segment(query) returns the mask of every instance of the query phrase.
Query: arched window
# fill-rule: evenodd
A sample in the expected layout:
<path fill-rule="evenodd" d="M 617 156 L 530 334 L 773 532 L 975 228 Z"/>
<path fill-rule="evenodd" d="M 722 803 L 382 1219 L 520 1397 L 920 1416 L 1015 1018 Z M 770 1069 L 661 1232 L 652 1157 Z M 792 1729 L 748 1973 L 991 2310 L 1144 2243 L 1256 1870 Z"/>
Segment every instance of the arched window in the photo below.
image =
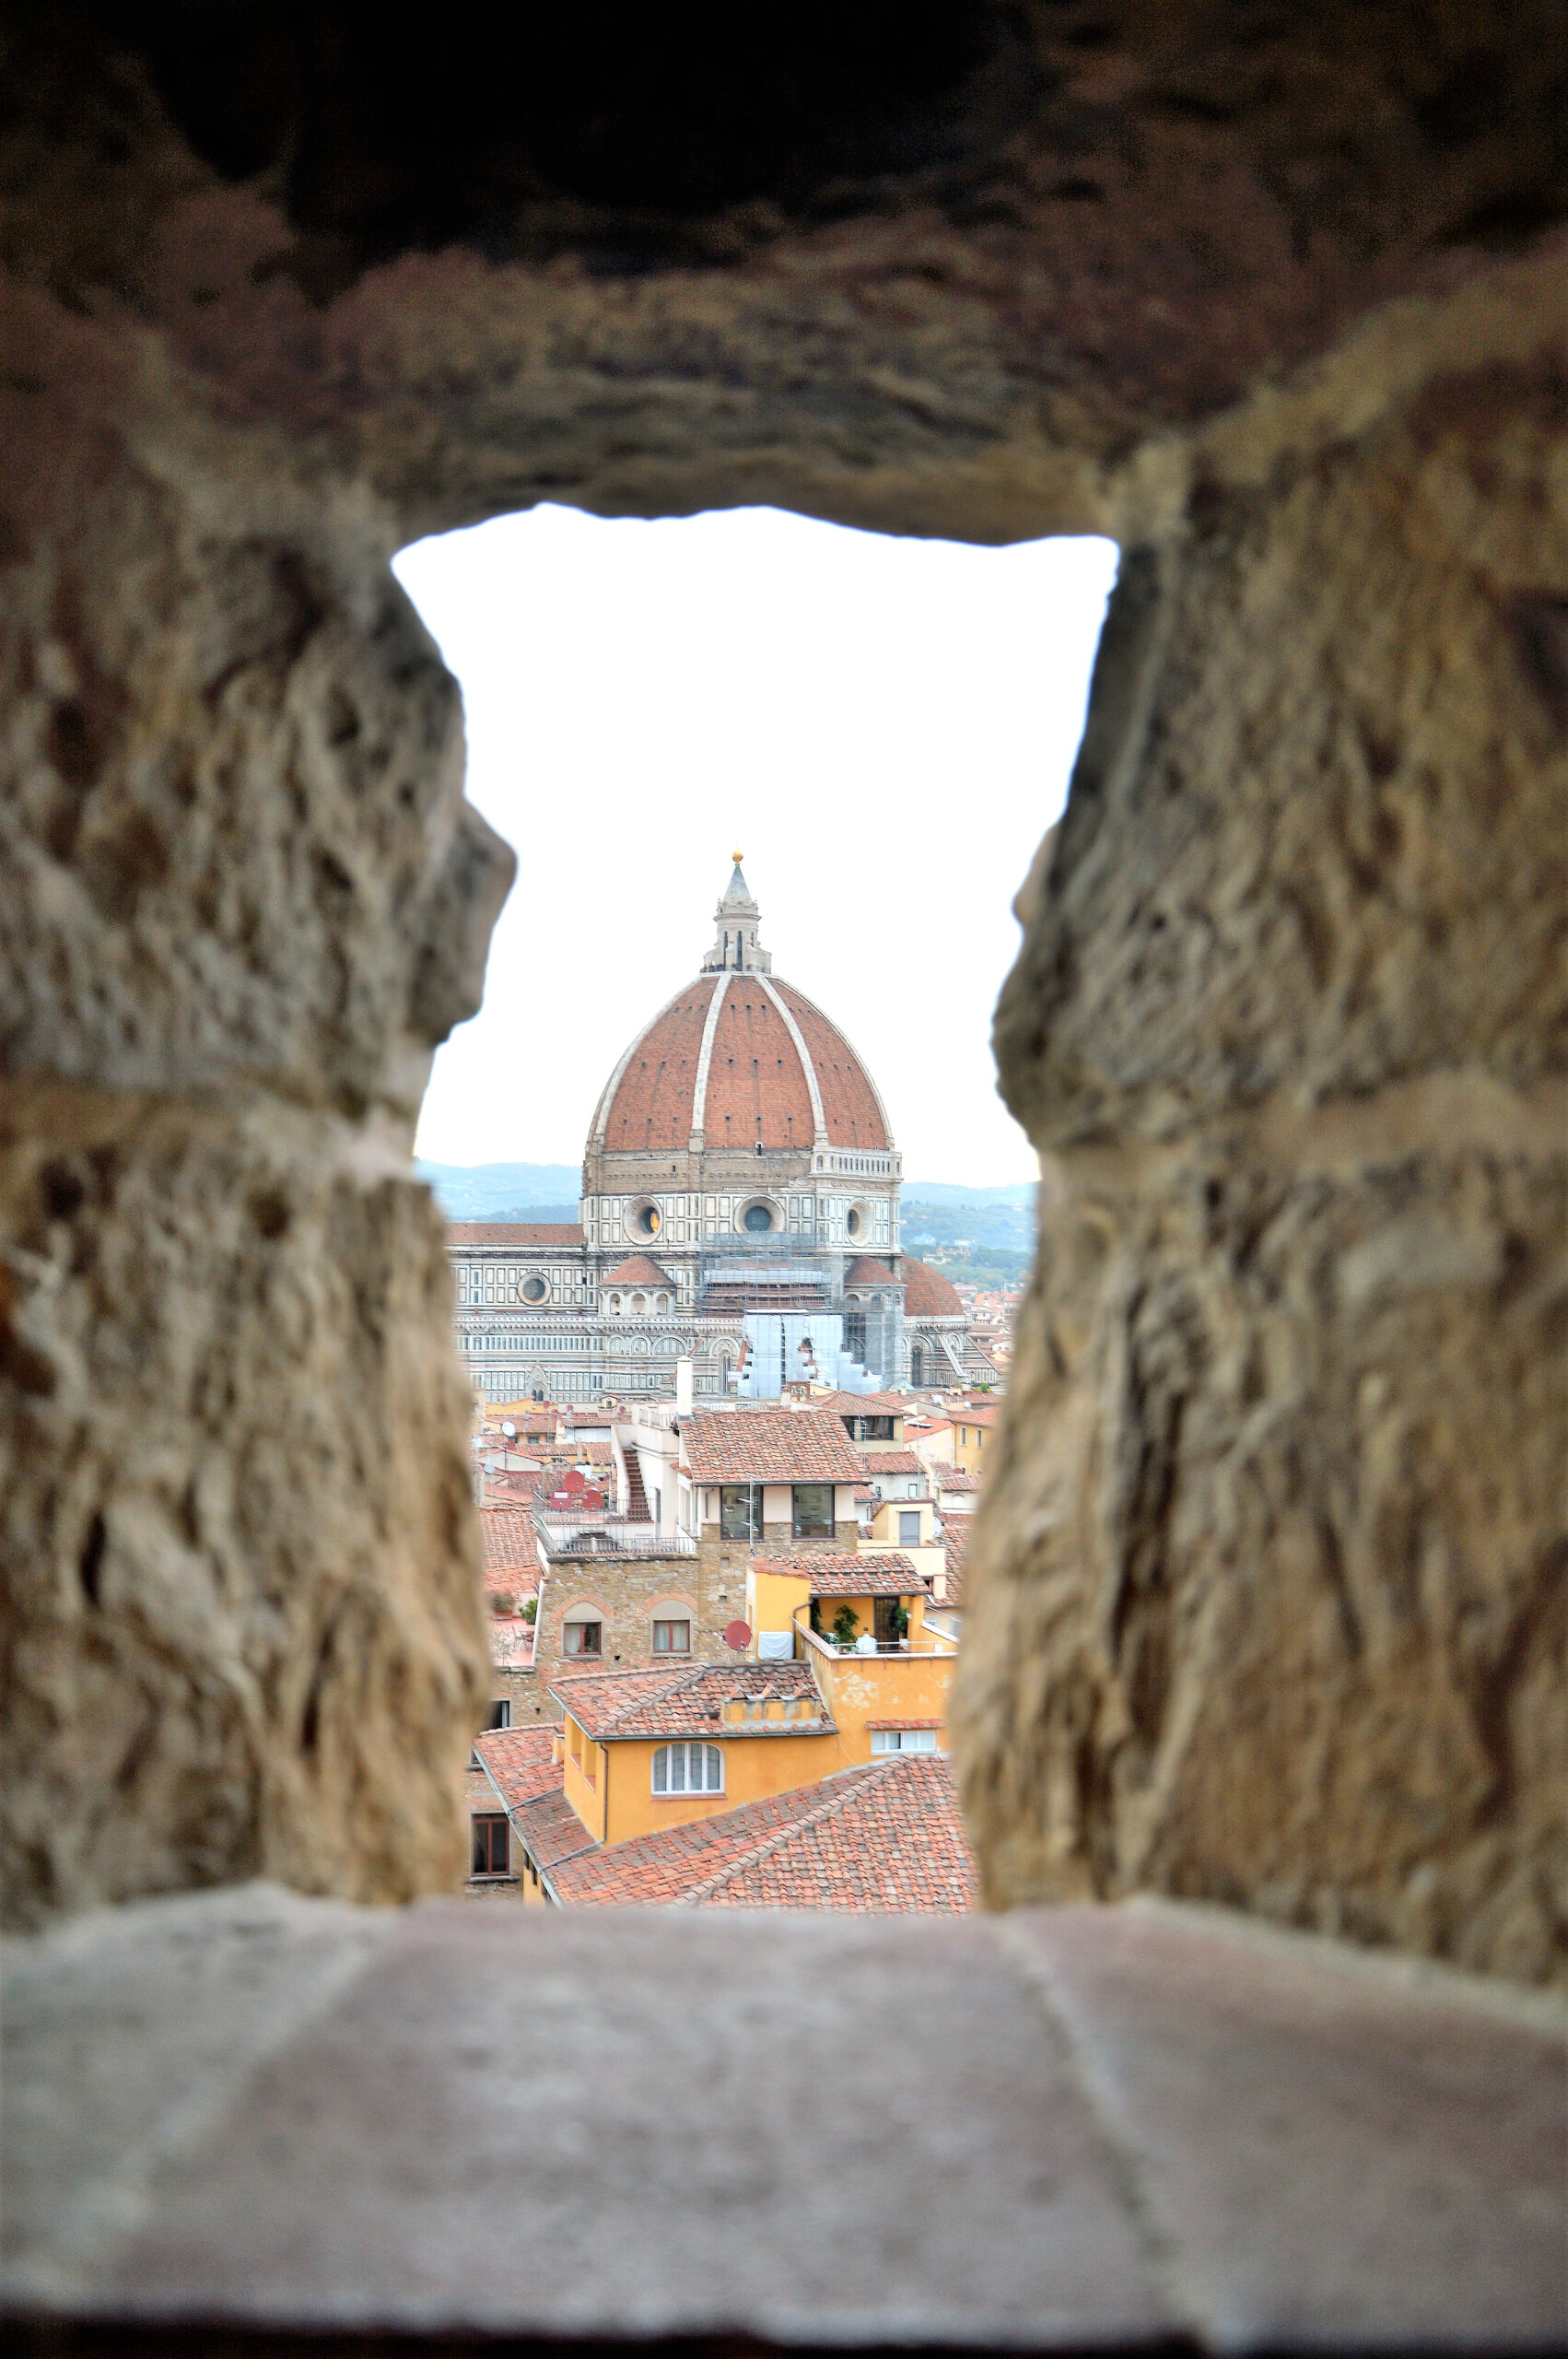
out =
<path fill-rule="evenodd" d="M 603 1657 L 603 1615 L 597 1608 L 583 1606 L 570 1609 L 563 1624 L 563 1652 L 568 1656 L 589 1656 L 598 1659 Z"/>
<path fill-rule="evenodd" d="M 630 1309 L 634 1316 L 642 1316 L 646 1311 L 647 1304 L 645 1296 L 639 1292 L 631 1297 Z"/>
<path fill-rule="evenodd" d="M 922 1348 L 918 1345 L 912 1348 L 910 1358 L 910 1374 L 911 1383 L 918 1388 L 923 1386 L 925 1375 L 925 1357 Z"/>
<path fill-rule="evenodd" d="M 722 1793 L 724 1789 L 722 1751 L 719 1747 L 696 1742 L 661 1744 L 653 1754 L 652 1790 L 655 1794 Z"/>
<path fill-rule="evenodd" d="M 621 1308 L 621 1297 L 617 1294 L 612 1294 L 609 1302 L 609 1308 L 612 1313 L 619 1314 Z"/>
<path fill-rule="evenodd" d="M 663 1315 L 667 1314 L 670 1307 L 668 1294 L 661 1293 L 657 1297 L 656 1309 L 659 1314 Z"/>

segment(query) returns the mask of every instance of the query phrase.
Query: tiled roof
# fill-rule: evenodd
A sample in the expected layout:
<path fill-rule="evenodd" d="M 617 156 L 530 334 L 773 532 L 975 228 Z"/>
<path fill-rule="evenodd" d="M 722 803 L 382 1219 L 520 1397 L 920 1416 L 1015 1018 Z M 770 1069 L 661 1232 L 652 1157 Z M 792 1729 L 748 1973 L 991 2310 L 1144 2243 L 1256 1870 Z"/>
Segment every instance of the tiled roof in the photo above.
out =
<path fill-rule="evenodd" d="M 812 1595 L 917 1595 L 926 1588 L 926 1582 L 908 1557 L 897 1552 L 877 1552 L 873 1554 L 825 1554 L 753 1558 L 752 1570 L 810 1579 Z"/>
<path fill-rule="evenodd" d="M 499 1577 L 525 1570 L 534 1576 L 539 1570 L 537 1537 L 531 1515 L 520 1508 L 486 1508 L 479 1517 L 484 1574 L 487 1585 L 514 1585 L 499 1582 Z"/>
<path fill-rule="evenodd" d="M 842 1417 L 853 1414 L 907 1415 L 915 1405 L 908 1395 L 888 1391 L 862 1394 L 839 1392 L 819 1397 L 812 1403 L 816 1408 Z"/>
<path fill-rule="evenodd" d="M 994 1402 L 973 1405 L 960 1406 L 953 1412 L 955 1424 L 977 1426 L 989 1430 L 996 1426 L 1001 1414 L 1001 1403 Z"/>
<path fill-rule="evenodd" d="M 964 1495 L 978 1494 L 984 1478 L 949 1463 L 938 1462 L 930 1470 L 942 1494 Z"/>
<path fill-rule="evenodd" d="M 873 1480 L 884 1474 L 919 1475 L 926 1473 L 925 1462 L 913 1451 L 898 1448 L 883 1450 L 862 1450 L 860 1456 L 861 1470 L 866 1476 Z"/>
<path fill-rule="evenodd" d="M 893 1273 L 889 1263 L 861 1254 L 854 1260 L 845 1272 L 844 1283 L 848 1285 L 889 1286 L 893 1282 Z"/>
<path fill-rule="evenodd" d="M 907 1256 L 902 1263 L 905 1290 L 905 1310 L 907 1318 L 937 1317 L 955 1317 L 963 1314 L 964 1306 L 956 1289 L 934 1267 Z"/>
<path fill-rule="evenodd" d="M 601 1282 L 601 1285 L 654 1285 L 673 1289 L 673 1280 L 646 1253 L 635 1253 L 609 1273 Z"/>
<path fill-rule="evenodd" d="M 891 1731 L 939 1730 L 946 1726 L 942 1720 L 937 1719 L 867 1719 L 864 1724 L 868 1731 Z"/>
<path fill-rule="evenodd" d="M 810 1787 L 578 1856 L 551 1881 L 568 1906 L 654 1905 L 697 1907 L 829 1908 L 861 1913 L 961 1913 L 977 1905 L 977 1882 L 948 1764 L 937 1755 L 898 1755 L 844 1770 Z"/>
<path fill-rule="evenodd" d="M 509 1815 L 517 1833 L 540 1871 L 555 1878 L 553 1872 L 574 1857 L 594 1854 L 600 1848 L 558 1787 Z"/>
<path fill-rule="evenodd" d="M 581 1247 L 585 1238 L 580 1224 L 453 1223 L 448 1226 L 448 1241 L 454 1246 L 486 1246 L 510 1247 L 524 1250 L 535 1248 L 568 1246 Z"/>
<path fill-rule="evenodd" d="M 602 1743 L 623 1739 L 818 1734 L 834 1728 L 808 1665 L 795 1662 L 755 1663 L 738 1660 L 731 1665 L 693 1665 L 678 1671 L 607 1672 L 557 1676 L 550 1691 L 591 1738 Z M 813 1719 L 725 1722 L 724 1704 L 734 1696 L 810 1703 L 816 1708 Z"/>
<path fill-rule="evenodd" d="M 860 1477 L 860 1463 L 840 1420 L 817 1409 L 797 1411 L 770 1409 L 741 1414 L 700 1411 L 682 1425 L 683 1453 L 693 1478 L 702 1482 L 833 1482 L 852 1484 Z"/>
<path fill-rule="evenodd" d="M 475 1739 L 474 1749 L 498 1798 L 509 1811 L 563 1788 L 563 1768 L 555 1756 L 556 1732 L 550 1727 L 487 1731 Z"/>
<path fill-rule="evenodd" d="M 969 1517 L 954 1517 L 943 1526 L 943 1541 L 945 1555 L 944 1577 L 944 1593 L 940 1603 L 957 1608 L 963 1604 L 966 1571 L 966 1557 Z"/>
<path fill-rule="evenodd" d="M 815 1131 L 811 1089 L 790 1027 L 758 975 L 732 972 L 696 978 L 662 1008 L 635 1043 L 594 1127 L 605 1148 L 615 1153 L 686 1148 L 694 1127 L 702 1129 L 708 1148 L 810 1150 Z M 813 1067 L 828 1136 L 835 1146 L 883 1148 L 888 1144 L 873 1090 L 858 1058 L 835 1026 L 798 992 L 769 979 L 790 1011 Z M 693 1103 L 706 1025 L 716 993 L 721 1003 L 714 1018 L 704 1105 Z"/>

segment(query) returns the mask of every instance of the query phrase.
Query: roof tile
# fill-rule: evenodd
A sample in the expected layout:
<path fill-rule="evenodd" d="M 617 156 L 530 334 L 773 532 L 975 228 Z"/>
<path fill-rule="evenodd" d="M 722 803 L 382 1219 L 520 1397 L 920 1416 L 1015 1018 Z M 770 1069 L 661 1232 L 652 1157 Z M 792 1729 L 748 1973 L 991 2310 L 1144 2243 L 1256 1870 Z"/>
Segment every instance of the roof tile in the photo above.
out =
<path fill-rule="evenodd" d="M 853 1485 L 860 1477 L 860 1466 L 839 1419 L 820 1411 L 766 1409 L 743 1414 L 699 1411 L 682 1424 L 682 1451 L 692 1477 L 700 1482 L 833 1482 Z"/>
<path fill-rule="evenodd" d="M 632 1739 L 819 1735 L 835 1728 L 807 1663 L 757 1663 L 738 1660 L 731 1665 L 693 1665 L 675 1670 L 610 1672 L 557 1676 L 550 1691 L 591 1738 L 601 1743 Z M 723 1718 L 724 1704 L 735 1696 L 810 1704 L 814 1708 L 810 1719 L 728 1722 Z"/>
<path fill-rule="evenodd" d="M 961 1913 L 977 1905 L 977 1881 L 948 1764 L 938 1755 L 899 1755 L 850 1768 L 783 1795 L 579 1855 L 552 1879 L 564 1904 L 584 1906 L 657 1904 L 694 1907 L 820 1907 L 860 1913 Z"/>

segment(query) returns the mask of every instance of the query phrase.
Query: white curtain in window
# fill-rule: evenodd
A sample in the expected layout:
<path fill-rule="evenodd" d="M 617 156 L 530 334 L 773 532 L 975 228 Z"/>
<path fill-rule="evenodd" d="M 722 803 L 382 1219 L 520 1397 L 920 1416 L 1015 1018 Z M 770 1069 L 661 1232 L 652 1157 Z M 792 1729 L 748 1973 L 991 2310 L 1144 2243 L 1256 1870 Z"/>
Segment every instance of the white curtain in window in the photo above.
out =
<path fill-rule="evenodd" d="M 721 1750 L 716 1746 L 685 1742 L 658 1746 L 653 1758 L 652 1790 L 656 1793 L 720 1793 L 723 1791 L 723 1765 Z"/>

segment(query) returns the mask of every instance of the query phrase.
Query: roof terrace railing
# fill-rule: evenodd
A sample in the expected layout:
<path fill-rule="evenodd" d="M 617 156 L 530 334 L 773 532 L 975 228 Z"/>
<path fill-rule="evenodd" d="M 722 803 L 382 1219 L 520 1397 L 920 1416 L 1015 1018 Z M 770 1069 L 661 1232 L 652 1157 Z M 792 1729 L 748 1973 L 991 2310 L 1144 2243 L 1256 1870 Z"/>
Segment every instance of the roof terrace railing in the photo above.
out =
<path fill-rule="evenodd" d="M 922 1658 L 957 1656 L 959 1644 L 933 1634 L 918 1637 L 875 1643 L 874 1659 L 911 1661 Z M 835 1661 L 872 1660 L 873 1649 L 861 1646 L 858 1640 L 842 1646 L 826 1634 L 813 1630 L 798 1617 L 809 1608 L 797 1607 L 792 1617 L 797 1640 Z"/>
<path fill-rule="evenodd" d="M 629 1523 L 625 1518 L 535 1509 L 532 1521 L 547 1554 L 552 1559 L 621 1556 L 649 1557 L 695 1556 L 698 1543 L 685 1532 L 661 1532 L 643 1523 Z"/>

